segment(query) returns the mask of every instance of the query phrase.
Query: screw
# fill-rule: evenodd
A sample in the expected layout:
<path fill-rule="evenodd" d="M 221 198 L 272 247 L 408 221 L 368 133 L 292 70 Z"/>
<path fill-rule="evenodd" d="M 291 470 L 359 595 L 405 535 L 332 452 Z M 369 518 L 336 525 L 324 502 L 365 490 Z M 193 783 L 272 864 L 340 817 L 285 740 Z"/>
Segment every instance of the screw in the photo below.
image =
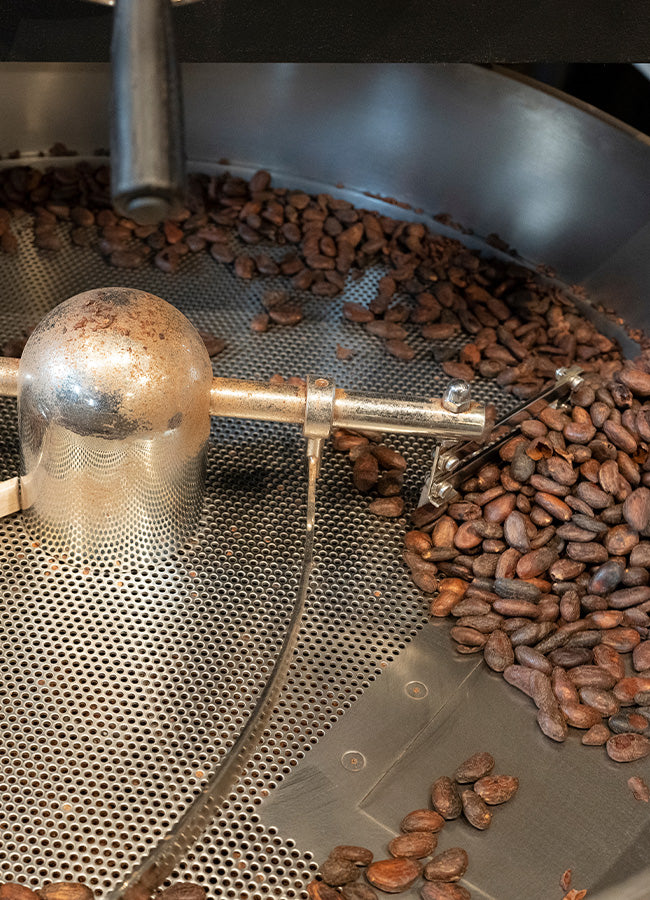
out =
<path fill-rule="evenodd" d="M 453 379 L 447 386 L 442 398 L 442 407 L 453 413 L 458 413 L 466 411 L 469 408 L 471 399 L 470 388 L 466 381 L 459 379 Z"/>
<path fill-rule="evenodd" d="M 405 693 L 411 698 L 417 700 L 424 699 L 428 694 L 428 688 L 424 683 L 417 681 L 411 681 L 405 685 Z"/>
<path fill-rule="evenodd" d="M 351 750 L 344 753 L 341 758 L 341 765 L 346 769 L 350 771 L 358 771 L 364 768 L 366 763 L 364 755 L 357 751 Z"/>

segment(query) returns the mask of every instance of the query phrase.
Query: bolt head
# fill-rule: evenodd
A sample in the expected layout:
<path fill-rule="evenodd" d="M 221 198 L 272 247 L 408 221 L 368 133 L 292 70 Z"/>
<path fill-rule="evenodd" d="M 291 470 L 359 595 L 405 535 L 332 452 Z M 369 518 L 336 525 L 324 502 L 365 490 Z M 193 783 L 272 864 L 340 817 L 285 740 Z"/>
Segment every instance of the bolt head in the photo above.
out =
<path fill-rule="evenodd" d="M 442 404 L 445 409 L 451 412 L 456 413 L 464 412 L 469 408 L 471 401 L 471 394 L 469 384 L 461 379 L 453 379 L 447 386 L 442 398 Z"/>

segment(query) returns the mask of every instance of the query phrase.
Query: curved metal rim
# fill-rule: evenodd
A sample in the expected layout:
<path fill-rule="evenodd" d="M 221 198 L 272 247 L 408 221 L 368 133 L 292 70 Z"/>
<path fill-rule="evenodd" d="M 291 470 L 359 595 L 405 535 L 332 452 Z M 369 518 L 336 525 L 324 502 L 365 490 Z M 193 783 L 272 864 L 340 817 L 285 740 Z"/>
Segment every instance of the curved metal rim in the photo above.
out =
<path fill-rule="evenodd" d="M 581 112 L 599 120 L 603 123 L 619 130 L 650 148 L 650 136 L 606 112 L 584 101 L 543 82 L 499 64 L 490 64 L 484 67 L 493 72 L 521 83 L 530 88 L 546 94 L 575 108 Z"/>

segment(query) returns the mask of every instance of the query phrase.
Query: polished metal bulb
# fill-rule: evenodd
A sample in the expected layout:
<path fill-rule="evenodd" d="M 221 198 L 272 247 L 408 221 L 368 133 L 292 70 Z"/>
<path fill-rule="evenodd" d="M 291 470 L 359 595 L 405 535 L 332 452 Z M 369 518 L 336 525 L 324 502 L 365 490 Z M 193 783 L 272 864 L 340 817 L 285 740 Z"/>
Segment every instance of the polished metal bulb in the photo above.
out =
<path fill-rule="evenodd" d="M 35 329 L 25 347 L 18 373 L 18 411 L 22 461 L 21 498 L 26 526 L 33 539 L 45 545 L 50 553 L 76 560 L 103 563 L 160 559 L 181 546 L 194 530 L 202 508 L 210 418 L 211 363 L 201 337 L 184 315 L 164 300 L 142 291 L 117 287 L 84 292 L 58 305 Z"/>

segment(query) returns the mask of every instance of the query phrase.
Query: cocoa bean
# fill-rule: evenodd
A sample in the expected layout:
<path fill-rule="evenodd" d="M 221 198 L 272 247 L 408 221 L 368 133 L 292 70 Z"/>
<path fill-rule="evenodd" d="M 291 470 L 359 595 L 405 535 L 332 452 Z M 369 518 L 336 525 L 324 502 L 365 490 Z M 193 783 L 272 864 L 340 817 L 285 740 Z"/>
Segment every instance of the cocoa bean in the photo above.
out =
<path fill-rule="evenodd" d="M 512 645 L 510 640 L 506 633 L 499 629 L 495 629 L 489 637 L 483 649 L 483 653 L 486 664 L 494 671 L 503 672 L 507 667 L 512 665 L 514 661 L 514 655 Z"/>
<path fill-rule="evenodd" d="M 366 871 L 366 877 L 372 886 L 387 893 L 397 893 L 407 890 L 415 881 L 421 873 L 423 867 L 417 860 L 409 859 L 392 858 L 373 862 Z"/>
<path fill-rule="evenodd" d="M 616 683 L 615 676 L 600 667 L 596 665 L 584 665 L 571 668 L 567 674 L 570 681 L 578 688 L 587 687 L 600 688 L 606 690 L 612 689 Z"/>
<path fill-rule="evenodd" d="M 597 564 L 604 563 L 608 558 L 608 554 L 606 548 L 602 545 L 595 542 L 580 543 L 576 542 L 569 542 L 566 547 L 566 551 L 570 558 L 576 561 L 592 564 Z"/>
<path fill-rule="evenodd" d="M 650 677 L 646 676 L 633 676 L 627 677 L 623 676 L 615 685 L 612 692 L 622 705 L 627 706 L 632 704 L 636 695 L 643 691 L 650 690 Z"/>
<path fill-rule="evenodd" d="M 433 859 L 425 865 L 423 872 L 424 878 L 431 881 L 437 881 L 447 883 L 457 882 L 465 873 L 467 869 L 469 861 L 467 852 L 463 849 L 458 847 L 453 847 L 433 857 Z"/>
<path fill-rule="evenodd" d="M 599 688 L 589 687 L 582 687 L 579 692 L 580 700 L 585 704 L 597 710 L 603 716 L 611 716 L 618 712 L 620 706 L 614 695 L 610 692 Z"/>
<path fill-rule="evenodd" d="M 455 780 L 459 783 L 471 783 L 488 774 L 492 771 L 495 763 L 493 757 L 488 752 L 480 752 L 471 756 L 458 766 L 454 774 Z"/>
<path fill-rule="evenodd" d="M 650 670 L 650 640 L 646 640 L 636 646 L 633 651 L 633 667 L 638 671 Z"/>
<path fill-rule="evenodd" d="M 645 487 L 640 487 L 635 490 L 627 497 L 623 503 L 623 516 L 625 520 L 632 529 L 638 532 L 644 531 L 650 524 L 650 490 Z"/>
<path fill-rule="evenodd" d="M 518 789 L 519 781 L 515 776 L 501 775 L 496 776 L 492 775 L 481 778 L 474 785 L 474 790 L 484 801 L 487 805 L 497 805 L 506 802 L 512 798 Z"/>
<path fill-rule="evenodd" d="M 419 809 L 411 812 L 404 817 L 400 824 L 400 828 L 404 833 L 419 832 L 437 833 L 444 827 L 444 818 L 437 812 L 426 809 Z"/>
<path fill-rule="evenodd" d="M 588 591 L 595 594 L 608 594 L 617 586 L 621 579 L 624 571 L 624 564 L 610 560 L 602 564 L 598 568 L 593 574 L 588 584 Z"/>
<path fill-rule="evenodd" d="M 462 811 L 462 804 L 459 792 L 455 783 L 448 776 L 441 776 L 432 784 L 431 791 L 431 798 L 434 809 L 444 820 L 452 820 L 458 818 Z"/>
<path fill-rule="evenodd" d="M 401 516 L 404 510 L 404 502 L 402 498 L 398 496 L 391 496 L 393 497 L 379 498 L 370 503 L 368 508 L 372 512 L 377 515 L 385 517 L 397 517 Z"/>
<path fill-rule="evenodd" d="M 642 735 L 631 733 L 627 734 L 615 734 L 607 741 L 606 746 L 607 752 L 610 758 L 617 762 L 632 762 L 650 755 L 650 739 Z"/>
<path fill-rule="evenodd" d="M 430 832 L 414 832 L 416 831 L 399 835 L 389 842 L 388 847 L 389 853 L 395 857 L 411 859 L 420 859 L 431 855 L 436 848 L 438 839 L 436 835 Z"/>
<path fill-rule="evenodd" d="M 601 721 L 601 714 L 596 710 L 589 706 L 578 703 L 566 703 L 561 705 L 561 710 L 565 717 L 568 724 L 575 728 L 587 730 Z"/>
<path fill-rule="evenodd" d="M 0 885 L 0 900 L 39 900 L 39 895 L 24 885 L 14 882 L 9 882 L 4 884 Z"/>
<path fill-rule="evenodd" d="M 605 744 L 611 735 L 611 733 L 604 723 L 598 723 L 586 731 L 581 740 L 581 744 L 592 746 L 601 746 Z"/>
<path fill-rule="evenodd" d="M 320 867 L 319 873 L 324 882 L 332 887 L 336 887 L 354 881 L 358 878 L 359 872 L 357 865 L 352 861 L 342 857 L 330 856 Z"/>
<path fill-rule="evenodd" d="M 608 724 L 611 731 L 618 734 L 625 733 L 631 733 L 642 734 L 649 731 L 649 725 L 648 721 L 644 716 L 630 712 L 621 712 L 612 715 L 608 720 Z"/>
<path fill-rule="evenodd" d="M 613 675 L 616 681 L 620 681 L 625 676 L 625 669 L 623 661 L 619 653 L 613 648 L 600 643 L 593 651 L 593 657 L 596 665 Z"/>
<path fill-rule="evenodd" d="M 377 893 L 369 885 L 358 882 L 342 886 L 340 896 L 345 900 L 379 900 Z"/>
<path fill-rule="evenodd" d="M 534 551 L 531 551 L 522 556 L 517 565 L 516 571 L 518 576 L 525 579 L 537 576 L 543 574 L 548 568 L 557 558 L 557 552 L 552 548 L 547 546 Z"/>
<path fill-rule="evenodd" d="M 627 524 L 623 524 L 612 527 L 604 539 L 604 545 L 611 556 L 625 556 L 631 552 L 635 545 L 639 543 L 639 537 L 637 532 L 632 530 Z"/>
<path fill-rule="evenodd" d="M 546 675 L 551 675 L 553 670 L 553 664 L 542 654 L 533 648 L 525 645 L 519 645 L 515 651 L 515 656 L 519 664 L 526 666 L 532 669 L 536 669 Z"/>
<path fill-rule="evenodd" d="M 501 615 L 511 617 L 536 617 L 538 613 L 538 606 L 534 603 L 524 600 L 520 600 L 499 598 L 494 601 L 492 608 L 495 612 Z"/>
<path fill-rule="evenodd" d="M 368 450 L 360 455 L 355 462 L 353 469 L 353 481 L 356 489 L 362 492 L 367 492 L 377 483 L 379 472 L 379 466 L 375 455 Z"/>
<path fill-rule="evenodd" d="M 559 708 L 555 707 L 550 709 L 539 709 L 536 716 L 538 725 L 544 734 L 551 739 L 558 742 L 563 742 L 568 737 L 568 730 L 565 718 Z"/>
<path fill-rule="evenodd" d="M 552 687 L 556 698 L 561 707 L 566 704 L 576 704 L 580 701 L 577 689 L 564 670 L 558 666 L 553 671 L 551 678 Z"/>
<path fill-rule="evenodd" d="M 474 827 L 480 830 L 485 830 L 490 826 L 492 817 L 491 813 L 483 799 L 473 789 L 466 789 L 461 792 L 461 798 L 463 810 L 463 814 L 468 822 Z"/>
<path fill-rule="evenodd" d="M 601 642 L 610 647 L 623 653 L 632 651 L 640 642 L 640 636 L 633 628 L 623 627 L 617 627 L 603 632 Z"/>
<path fill-rule="evenodd" d="M 93 900 L 93 891 L 87 885 L 77 882 L 67 882 L 49 883 L 39 888 L 38 894 L 44 900 Z M 202 886 L 191 882 L 179 882 L 162 891 L 158 896 L 167 900 L 205 900 L 206 892 Z M 23 898 L 16 898 L 16 900 L 23 900 Z"/>
<path fill-rule="evenodd" d="M 637 586 L 614 591 L 609 597 L 609 604 L 613 609 L 620 610 L 639 605 L 650 600 L 650 586 Z"/>

